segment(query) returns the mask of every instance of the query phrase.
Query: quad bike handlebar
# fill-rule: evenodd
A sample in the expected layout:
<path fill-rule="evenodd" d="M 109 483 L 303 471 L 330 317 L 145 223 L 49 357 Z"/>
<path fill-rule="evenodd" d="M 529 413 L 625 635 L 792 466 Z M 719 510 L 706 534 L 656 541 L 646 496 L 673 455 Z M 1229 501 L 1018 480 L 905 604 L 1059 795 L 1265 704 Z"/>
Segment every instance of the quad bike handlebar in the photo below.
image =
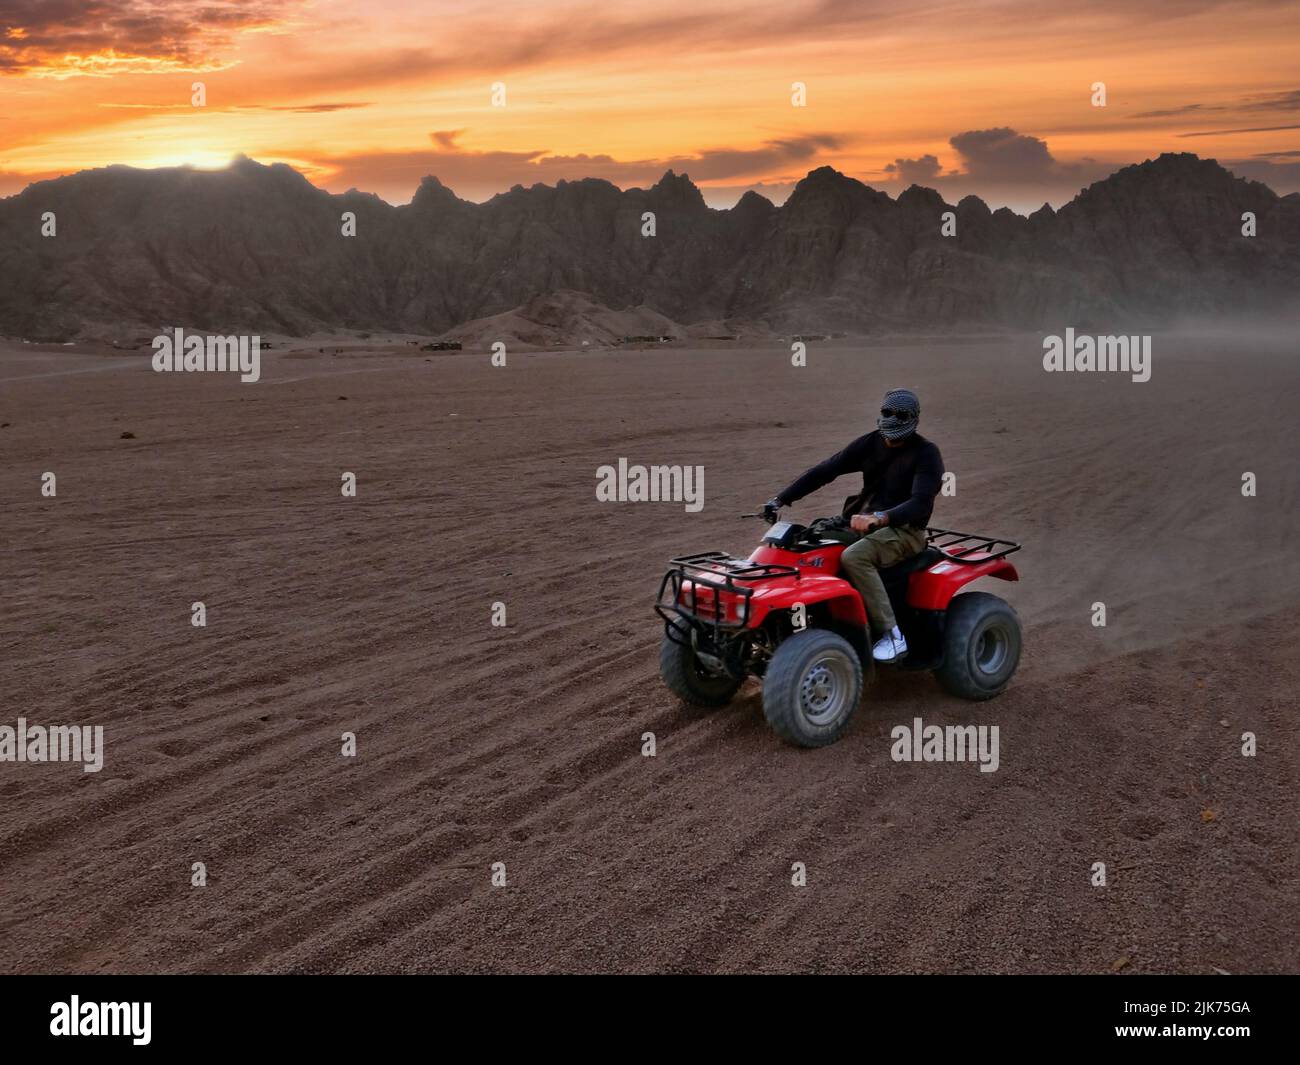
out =
<path fill-rule="evenodd" d="M 926 546 L 942 552 L 951 563 L 976 564 L 995 560 L 1022 549 L 1018 542 L 932 527 L 926 527 Z M 798 530 L 793 540 L 800 542 L 815 542 L 824 538 L 825 534 L 846 530 L 851 527 L 850 520 L 841 515 L 813 519 L 806 527 L 785 522 Z M 773 519 L 761 512 L 739 515 L 744 518 L 762 518 L 772 526 L 783 520 L 778 517 Z"/>
<path fill-rule="evenodd" d="M 843 530 L 850 527 L 849 520 L 840 515 L 815 519 L 806 527 L 810 533 L 818 534 L 825 530 Z M 770 514 L 760 511 L 751 513 L 744 513 L 739 516 L 744 519 L 757 518 L 765 520 L 769 526 L 774 525 L 782 519 L 776 513 Z"/>

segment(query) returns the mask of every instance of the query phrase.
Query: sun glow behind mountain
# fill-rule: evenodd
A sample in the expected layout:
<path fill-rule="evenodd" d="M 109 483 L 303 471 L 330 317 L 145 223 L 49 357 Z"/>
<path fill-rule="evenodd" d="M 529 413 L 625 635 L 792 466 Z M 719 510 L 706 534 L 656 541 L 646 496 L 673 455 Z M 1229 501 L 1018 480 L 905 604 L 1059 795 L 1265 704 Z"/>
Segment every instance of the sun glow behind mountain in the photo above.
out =
<path fill-rule="evenodd" d="M 34 179 L 107 164 L 218 166 L 238 154 L 291 164 L 328 189 L 357 187 L 403 203 L 430 172 L 465 198 L 484 199 L 511 186 L 594 176 L 625 186 L 650 184 L 667 168 L 688 172 L 714 204 L 732 203 L 749 187 L 780 201 L 800 176 L 825 163 L 893 193 L 915 182 L 1021 209 L 1063 200 L 1123 164 L 1164 152 L 1194 150 L 1285 192 L 1300 187 L 1300 92 L 1293 81 L 1300 8 L 1258 1 L 1229 6 L 1103 2 L 1064 11 L 1016 0 L 987 4 L 753 3 L 633 5 L 537 2 L 364 4 L 350 0 L 260 0 L 256 3 L 103 1 L 72 15 L 32 0 L 18 0 L 0 14 L 0 193 L 13 193 Z M 1090 86 L 1106 83 L 1107 106 L 1093 107 Z M 806 106 L 791 105 L 795 82 L 806 86 Z M 504 106 L 492 106 L 496 83 L 504 84 Z M 193 105 L 195 82 L 203 82 L 204 106 Z"/>

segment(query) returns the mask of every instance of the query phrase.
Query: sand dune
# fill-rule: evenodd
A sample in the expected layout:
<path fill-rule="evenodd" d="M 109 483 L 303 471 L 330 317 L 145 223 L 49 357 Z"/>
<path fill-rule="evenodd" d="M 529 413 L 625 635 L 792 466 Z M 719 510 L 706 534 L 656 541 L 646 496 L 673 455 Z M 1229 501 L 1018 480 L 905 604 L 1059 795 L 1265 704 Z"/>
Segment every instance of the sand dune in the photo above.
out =
<path fill-rule="evenodd" d="M 443 339 L 462 343 L 465 348 L 487 351 L 497 342 L 505 344 L 508 350 L 533 350 L 557 347 L 609 347 L 625 342 L 644 342 L 679 338 L 685 334 L 683 327 L 645 306 L 613 311 L 584 293 L 562 290 L 536 297 L 505 313 L 471 321 L 443 333 Z"/>

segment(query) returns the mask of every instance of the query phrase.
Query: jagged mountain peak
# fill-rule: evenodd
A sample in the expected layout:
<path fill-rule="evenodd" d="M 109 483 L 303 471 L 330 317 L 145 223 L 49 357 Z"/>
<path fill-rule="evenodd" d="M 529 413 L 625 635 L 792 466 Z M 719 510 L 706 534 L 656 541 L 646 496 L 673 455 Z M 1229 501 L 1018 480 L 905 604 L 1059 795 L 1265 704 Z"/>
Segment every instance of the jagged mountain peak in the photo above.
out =
<path fill-rule="evenodd" d="M 746 213 L 767 214 L 779 210 L 773 202 L 756 191 L 751 189 L 746 191 L 731 210 Z"/>
<path fill-rule="evenodd" d="M 948 206 L 940 193 L 931 188 L 917 184 L 912 184 L 899 195 L 896 201 L 900 206 L 907 208 L 943 210 Z"/>
<path fill-rule="evenodd" d="M 968 194 L 959 200 L 957 208 L 960 213 L 981 217 L 990 217 L 993 213 L 986 203 L 979 197 L 973 194 Z"/>
<path fill-rule="evenodd" d="M 432 207 L 462 203 L 458 196 L 435 175 L 424 175 L 411 201 L 410 206 L 417 209 L 426 209 Z"/>
<path fill-rule="evenodd" d="M 702 193 L 685 172 L 678 174 L 670 167 L 648 191 L 655 200 L 684 205 L 696 209 L 707 209 Z"/>

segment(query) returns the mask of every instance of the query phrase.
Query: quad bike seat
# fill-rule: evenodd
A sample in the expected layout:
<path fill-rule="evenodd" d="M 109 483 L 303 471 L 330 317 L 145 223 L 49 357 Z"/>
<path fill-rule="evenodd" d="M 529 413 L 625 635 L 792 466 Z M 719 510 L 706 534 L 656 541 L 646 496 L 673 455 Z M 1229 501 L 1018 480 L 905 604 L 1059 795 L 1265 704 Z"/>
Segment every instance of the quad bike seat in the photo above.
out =
<path fill-rule="evenodd" d="M 946 557 L 945 553 L 935 547 L 927 547 L 916 555 L 892 566 L 881 568 L 879 572 L 881 579 L 887 584 L 893 581 L 899 581 L 913 573 L 928 568 Z"/>

